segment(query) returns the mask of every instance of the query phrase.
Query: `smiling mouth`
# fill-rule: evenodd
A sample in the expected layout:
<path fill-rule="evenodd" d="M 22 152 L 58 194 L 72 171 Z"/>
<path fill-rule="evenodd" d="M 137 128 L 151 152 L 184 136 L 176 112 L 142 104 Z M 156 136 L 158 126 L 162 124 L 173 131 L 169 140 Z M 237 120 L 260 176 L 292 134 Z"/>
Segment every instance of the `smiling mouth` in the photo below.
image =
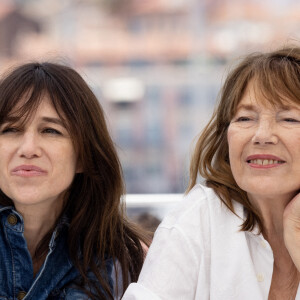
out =
<path fill-rule="evenodd" d="M 247 163 L 257 165 L 263 165 L 261 166 L 270 165 L 278 165 L 283 164 L 286 162 L 284 161 L 279 160 L 265 159 L 250 159 L 252 160 L 247 160 Z"/>

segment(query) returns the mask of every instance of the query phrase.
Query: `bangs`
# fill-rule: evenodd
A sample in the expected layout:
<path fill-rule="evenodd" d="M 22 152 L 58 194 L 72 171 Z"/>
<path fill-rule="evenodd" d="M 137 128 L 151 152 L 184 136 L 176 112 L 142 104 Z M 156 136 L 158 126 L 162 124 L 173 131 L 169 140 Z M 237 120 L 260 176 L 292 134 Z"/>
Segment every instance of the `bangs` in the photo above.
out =
<path fill-rule="evenodd" d="M 253 72 L 254 74 L 253 78 L 257 93 L 262 97 L 258 98 L 265 104 L 269 104 L 273 106 L 284 106 L 284 104 L 288 102 L 298 105 L 300 104 L 300 67 L 298 61 L 293 60 L 283 57 L 266 61 L 263 65 Z"/>
<path fill-rule="evenodd" d="M 30 70 L 25 70 L 22 73 L 22 67 L 18 73 L 14 72 L 7 76 L 4 80 L 0 82 L 0 124 L 14 120 L 16 122 L 21 126 L 27 122 L 35 113 L 45 95 L 47 95 L 62 121 L 69 132 L 69 126 L 61 112 L 60 102 L 56 98 L 57 95 L 54 94 L 55 87 L 51 88 L 51 84 L 49 82 L 50 78 L 45 73 L 38 65 Z"/>
<path fill-rule="evenodd" d="M 37 94 L 33 88 L 27 90 L 22 94 L 16 96 L 16 98 L 11 98 L 6 105 L 5 109 L 1 110 L 0 119 L 0 124 L 13 121 L 13 123 L 17 122 L 20 126 L 21 125 L 25 124 L 35 113 L 42 99 L 43 94 L 41 93 Z"/>
<path fill-rule="evenodd" d="M 251 81 L 258 102 L 267 106 L 285 107 L 287 103 L 296 105 L 300 105 L 300 61 L 286 56 L 276 56 L 274 57 L 262 57 L 252 62 L 252 64 L 246 66 L 243 71 L 239 74 L 241 81 L 233 87 L 231 101 L 229 101 L 229 110 L 227 115 L 230 120 L 234 117 L 239 103 L 244 95 Z"/>

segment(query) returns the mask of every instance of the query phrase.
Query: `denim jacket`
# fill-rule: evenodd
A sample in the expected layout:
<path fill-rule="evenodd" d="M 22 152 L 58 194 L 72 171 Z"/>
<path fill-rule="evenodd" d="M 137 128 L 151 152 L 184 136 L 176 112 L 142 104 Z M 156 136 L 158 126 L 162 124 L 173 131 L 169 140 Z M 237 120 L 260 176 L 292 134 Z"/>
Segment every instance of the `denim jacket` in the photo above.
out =
<path fill-rule="evenodd" d="M 9 300 L 42 300 L 46 299 L 57 300 L 73 300 L 90 299 L 85 293 L 76 287 L 75 283 L 80 277 L 78 270 L 75 268 L 69 257 L 66 236 L 68 228 L 68 223 L 66 218 L 62 218 L 52 235 L 49 245 L 49 251 L 43 264 L 38 272 L 34 277 L 32 261 L 24 236 L 24 225 L 22 216 L 15 211 L 13 207 L 0 207 L 0 300 L 6 299 Z M 109 285 L 113 291 L 113 285 L 111 276 L 113 265 L 112 259 L 107 259 L 105 263 L 109 277 Z M 94 274 L 87 274 L 91 279 Z"/>

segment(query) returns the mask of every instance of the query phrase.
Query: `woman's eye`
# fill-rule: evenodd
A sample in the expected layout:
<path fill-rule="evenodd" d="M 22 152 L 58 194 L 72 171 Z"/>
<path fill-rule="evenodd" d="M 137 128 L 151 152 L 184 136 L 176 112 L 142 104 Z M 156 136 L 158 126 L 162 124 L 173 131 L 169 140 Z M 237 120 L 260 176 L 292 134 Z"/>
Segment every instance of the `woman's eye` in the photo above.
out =
<path fill-rule="evenodd" d="M 5 128 L 1 130 L 2 135 L 3 134 L 10 133 L 15 133 L 19 132 L 19 129 L 11 127 L 7 127 L 9 128 Z"/>
<path fill-rule="evenodd" d="M 252 120 L 248 117 L 242 116 L 240 117 L 239 117 L 235 120 L 238 122 L 244 122 Z"/>
<path fill-rule="evenodd" d="M 61 135 L 61 132 L 55 129 L 51 128 L 46 128 L 41 132 L 45 133 L 59 135 Z"/>
<path fill-rule="evenodd" d="M 284 121 L 287 122 L 291 123 L 295 122 L 298 123 L 299 121 L 299 120 L 292 118 L 284 118 Z"/>

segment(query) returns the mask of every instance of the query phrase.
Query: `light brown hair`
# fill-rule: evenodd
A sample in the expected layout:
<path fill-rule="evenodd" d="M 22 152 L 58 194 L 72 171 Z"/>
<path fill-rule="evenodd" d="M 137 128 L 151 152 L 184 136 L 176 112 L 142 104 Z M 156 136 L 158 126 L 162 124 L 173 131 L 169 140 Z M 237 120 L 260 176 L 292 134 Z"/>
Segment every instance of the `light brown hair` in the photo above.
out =
<path fill-rule="evenodd" d="M 103 111 L 96 97 L 81 76 L 72 68 L 62 65 L 47 62 L 41 63 L 36 62 L 22 65 L 14 69 L 4 76 L 0 83 L 0 125 L 4 122 L 11 112 L 20 117 L 21 121 L 25 122 L 37 108 L 44 94 L 48 94 L 53 105 L 69 132 L 78 156 L 82 172 L 76 174 L 67 194 L 62 214 L 69 218 L 68 239 L 67 243 L 70 257 L 82 277 L 80 285 L 92 299 L 114 299 L 108 283 L 105 265 L 105 259 L 109 257 L 120 263 L 122 273 L 123 291 L 129 285 L 129 275 L 131 281 L 137 281 L 145 256 L 141 241 L 148 245 L 147 236 L 137 229 L 137 227 L 127 220 L 120 200 L 125 193 L 121 166 L 114 145 L 107 128 Z M 54 228 L 45 235 L 39 245 L 34 260 L 44 256 L 48 251 L 48 243 Z M 12 201 L 4 194 L 0 192 L 0 205 L 12 205 Z M 98 281 L 97 285 L 87 277 L 87 270 L 93 271 Z M 16 112 L 15 109 L 20 100 L 27 98 Z M 88 290 L 96 290 L 94 295 Z M 82 258 L 77 254 L 81 252 Z M 103 289 L 99 288 L 99 282 Z"/>
<path fill-rule="evenodd" d="M 254 82 L 255 90 L 260 93 L 261 99 L 273 105 L 281 105 L 287 100 L 299 105 L 300 103 L 300 47 L 286 47 L 275 51 L 266 53 L 254 53 L 247 56 L 241 60 L 229 74 L 221 90 L 219 102 L 215 110 L 211 119 L 202 132 L 196 144 L 192 158 L 190 168 L 190 180 L 188 190 L 189 192 L 196 183 L 198 174 L 204 178 L 207 186 L 212 187 L 225 205 L 234 213 L 232 199 L 242 204 L 248 212 L 247 217 L 242 226 L 241 230 L 252 230 L 256 223 L 263 232 L 263 225 L 262 220 L 258 212 L 249 201 L 246 192 L 239 188 L 234 179 L 232 173 L 229 160 L 229 154 L 227 138 L 227 130 L 230 123 L 236 112 L 238 106 L 250 81 Z"/>

